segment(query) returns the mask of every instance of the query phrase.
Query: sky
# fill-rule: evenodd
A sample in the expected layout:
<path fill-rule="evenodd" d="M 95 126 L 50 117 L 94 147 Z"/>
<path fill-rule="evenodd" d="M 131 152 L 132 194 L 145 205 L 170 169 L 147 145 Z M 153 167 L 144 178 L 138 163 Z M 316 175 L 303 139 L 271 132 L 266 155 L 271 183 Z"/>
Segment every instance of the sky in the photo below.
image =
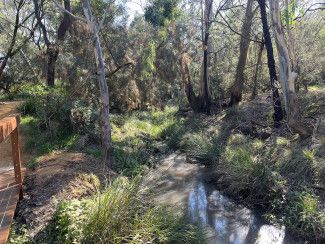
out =
<path fill-rule="evenodd" d="M 134 17 L 138 12 L 138 14 L 142 14 L 144 13 L 144 9 L 146 1 L 144 0 L 131 0 L 126 3 L 126 8 L 128 12 L 129 16 L 129 21 L 132 21 Z"/>

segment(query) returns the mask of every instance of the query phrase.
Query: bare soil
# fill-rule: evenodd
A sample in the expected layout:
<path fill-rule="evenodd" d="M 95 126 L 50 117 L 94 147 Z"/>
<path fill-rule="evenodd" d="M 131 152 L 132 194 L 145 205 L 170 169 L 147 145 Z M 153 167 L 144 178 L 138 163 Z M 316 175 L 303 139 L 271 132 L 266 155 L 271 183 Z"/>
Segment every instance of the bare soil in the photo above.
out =
<path fill-rule="evenodd" d="M 32 237 L 38 235 L 46 228 L 50 221 L 58 203 L 67 200 L 76 199 L 88 196 L 96 191 L 94 184 L 90 181 L 82 180 L 81 175 L 90 174 L 96 175 L 102 183 L 109 181 L 115 174 L 106 170 L 102 163 L 96 159 L 83 153 L 79 153 L 63 151 L 61 151 L 41 157 L 37 169 L 33 171 L 28 171 L 24 183 L 24 199 L 19 203 L 16 220 L 17 222 L 26 224 Z"/>

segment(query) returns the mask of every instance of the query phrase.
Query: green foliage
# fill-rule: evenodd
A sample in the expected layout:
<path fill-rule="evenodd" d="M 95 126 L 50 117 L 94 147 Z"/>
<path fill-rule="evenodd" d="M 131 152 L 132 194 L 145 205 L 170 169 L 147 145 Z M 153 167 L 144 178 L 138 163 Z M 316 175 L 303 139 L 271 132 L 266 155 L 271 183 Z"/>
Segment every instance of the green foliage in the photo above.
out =
<path fill-rule="evenodd" d="M 221 147 L 218 142 L 211 138 L 201 133 L 197 133 L 199 134 L 187 134 L 182 140 L 181 145 L 181 149 L 189 156 L 201 163 L 207 165 L 211 165 L 217 163 L 220 156 L 220 153 Z"/>
<path fill-rule="evenodd" d="M 79 136 L 71 132 L 68 128 L 55 131 L 55 135 L 48 131 L 44 131 L 40 126 L 40 119 L 30 116 L 24 116 L 21 120 L 21 125 L 26 136 L 26 140 L 25 144 L 28 151 L 33 151 L 37 154 L 43 154 L 51 152 L 56 150 L 63 149 L 71 149 L 75 147 L 77 143 Z"/>
<path fill-rule="evenodd" d="M 29 243 L 31 242 L 31 238 L 29 235 L 26 225 L 22 225 L 20 226 L 15 222 L 13 222 L 12 226 L 11 224 L 10 234 L 8 240 L 8 244 L 22 244 Z"/>
<path fill-rule="evenodd" d="M 112 137 L 114 149 L 113 153 L 114 161 L 113 169 L 121 174 L 128 176 L 135 176 L 143 172 L 147 166 L 150 166 L 155 163 L 157 157 L 161 154 L 165 153 L 166 149 L 162 140 L 167 140 L 167 135 L 166 131 L 177 123 L 177 119 L 173 118 L 177 108 L 171 107 L 166 107 L 164 111 L 133 112 L 126 115 L 112 115 L 111 120 L 113 130 Z"/>
<path fill-rule="evenodd" d="M 284 222 L 288 228 L 294 230 L 302 236 L 309 236 L 310 238 L 321 239 L 325 239 L 325 216 L 324 212 L 320 209 L 320 205 L 318 197 L 309 192 L 302 192 L 300 193 L 295 193 L 290 196 L 285 207 L 285 218 Z"/>
<path fill-rule="evenodd" d="M 66 91 L 61 88 L 52 88 L 41 85 L 25 85 L 23 91 L 20 95 L 26 98 L 26 102 L 22 104 L 19 110 L 24 115 L 30 115 L 34 116 L 39 119 L 40 125 L 48 129 L 53 131 L 57 129 L 57 126 L 64 126 L 65 128 L 69 128 L 70 124 L 69 118 L 70 108 L 66 100 L 67 96 Z"/>
<path fill-rule="evenodd" d="M 94 133 L 94 123 L 95 125 L 98 118 L 98 113 L 99 111 L 95 108 L 93 104 L 91 104 L 85 100 L 77 100 L 73 102 L 70 113 L 71 122 L 73 126 L 75 132 L 82 134 L 89 134 Z"/>
<path fill-rule="evenodd" d="M 156 49 L 154 40 L 150 40 L 147 47 L 144 50 L 143 56 L 142 59 L 143 64 L 143 68 L 141 72 L 141 76 L 143 79 L 147 79 L 151 78 L 153 74 L 156 70 L 155 62 L 156 60 Z"/>
<path fill-rule="evenodd" d="M 66 243 L 168 243 L 198 243 L 205 243 L 204 232 L 197 227 L 185 223 L 183 218 L 179 216 L 175 216 L 165 209 L 153 206 L 144 201 L 140 191 L 140 178 L 130 181 L 123 177 L 119 177 L 102 193 L 95 196 L 91 200 L 73 201 L 65 202 L 60 204 L 55 214 L 54 223 L 59 241 Z"/>
<path fill-rule="evenodd" d="M 291 0 L 293 1 L 289 1 L 288 7 L 289 8 L 284 10 L 281 17 L 282 17 L 282 22 L 285 23 L 286 23 L 286 20 L 288 17 L 289 23 L 290 28 L 292 26 L 296 23 L 296 17 L 304 13 L 304 9 L 299 6 L 299 0 Z"/>
<path fill-rule="evenodd" d="M 82 227 L 85 221 L 87 221 L 87 210 L 89 213 L 89 201 L 83 200 L 84 201 L 74 200 L 70 200 L 72 201 L 63 202 L 59 204 L 55 213 L 53 217 L 55 225 L 56 239 L 61 243 L 65 243 L 69 244 L 76 243 L 80 243 L 82 239 L 84 229 Z"/>
<path fill-rule="evenodd" d="M 166 26 L 168 22 L 174 20 L 176 17 L 179 11 L 177 7 L 179 2 L 179 0 L 154 0 L 151 5 L 147 6 L 145 9 L 145 20 L 153 25 L 153 26 L 158 27 L 162 27 Z"/>

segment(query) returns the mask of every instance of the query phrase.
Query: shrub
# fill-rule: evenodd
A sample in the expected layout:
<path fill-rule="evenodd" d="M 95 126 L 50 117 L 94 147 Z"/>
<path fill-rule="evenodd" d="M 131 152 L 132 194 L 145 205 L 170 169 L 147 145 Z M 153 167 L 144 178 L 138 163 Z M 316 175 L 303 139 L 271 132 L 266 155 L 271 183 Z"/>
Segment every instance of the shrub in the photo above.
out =
<path fill-rule="evenodd" d="M 53 218 L 54 218 L 55 225 L 56 239 L 62 243 L 72 244 L 73 243 L 80 243 L 82 240 L 84 231 L 82 227 L 84 223 L 87 219 L 87 211 L 89 211 L 89 201 L 71 200 L 73 201 L 69 201 L 63 202 L 59 204 Z"/>
<path fill-rule="evenodd" d="M 46 86 L 40 85 L 27 86 L 24 90 L 24 96 L 27 98 L 25 103 L 19 108 L 20 112 L 24 115 L 30 115 L 34 116 L 39 119 L 40 126 L 49 130 L 53 132 L 59 128 L 56 128 L 61 126 L 65 128 L 69 127 L 71 125 L 70 120 L 70 107 L 67 101 L 67 94 L 63 89 L 59 88 L 51 88 Z"/>
<path fill-rule="evenodd" d="M 93 105 L 84 100 L 77 100 L 72 104 L 71 113 L 71 120 L 74 130 L 75 131 L 79 133 L 84 134 L 94 133 L 94 124 L 96 123 L 98 116 L 97 110 L 95 109 Z"/>

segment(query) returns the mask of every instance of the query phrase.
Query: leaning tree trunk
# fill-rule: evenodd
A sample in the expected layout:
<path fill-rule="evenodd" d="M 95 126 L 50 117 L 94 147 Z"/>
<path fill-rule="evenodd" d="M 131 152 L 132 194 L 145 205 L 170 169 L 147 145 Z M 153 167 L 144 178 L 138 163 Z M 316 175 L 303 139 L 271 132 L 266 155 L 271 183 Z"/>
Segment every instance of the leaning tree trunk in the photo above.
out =
<path fill-rule="evenodd" d="M 265 45 L 267 52 L 268 64 L 270 79 L 270 83 L 272 91 L 273 103 L 274 112 L 273 116 L 274 124 L 275 128 L 280 126 L 280 122 L 283 120 L 284 114 L 282 107 L 278 89 L 276 86 L 277 77 L 274 58 L 273 47 L 267 19 L 266 5 L 265 0 L 258 0 L 260 7 L 261 16 L 263 28 L 263 30 Z"/>
<path fill-rule="evenodd" d="M 309 137 L 312 133 L 312 129 L 305 126 L 303 124 L 301 121 L 301 114 L 299 110 L 299 106 L 295 90 L 295 81 L 297 77 L 297 73 L 292 72 L 291 62 L 290 61 L 289 52 L 285 38 L 283 28 L 281 22 L 281 18 L 279 6 L 279 1 L 270 0 L 270 4 L 272 20 L 272 24 L 274 31 L 277 49 L 278 50 L 279 66 L 280 79 L 281 81 L 284 95 L 288 122 L 289 126 L 303 137 Z"/>
<path fill-rule="evenodd" d="M 264 48 L 264 40 L 262 40 L 262 42 L 260 44 L 260 48 L 258 54 L 257 61 L 254 74 L 253 81 L 253 88 L 251 98 L 253 99 L 257 96 L 258 90 L 258 78 L 261 65 L 263 52 Z"/>
<path fill-rule="evenodd" d="M 245 77 L 244 72 L 247 60 L 248 51 L 250 43 L 250 35 L 253 17 L 254 17 L 254 13 L 253 8 L 254 0 L 248 0 L 247 3 L 246 11 L 244 20 L 241 31 L 240 50 L 239 58 L 236 71 L 235 81 L 231 89 L 231 96 L 229 106 L 232 106 L 237 104 L 241 101 L 242 97 L 242 93 L 243 87 L 245 81 Z"/>
<path fill-rule="evenodd" d="M 113 161 L 112 154 L 111 129 L 110 121 L 109 104 L 109 97 L 108 86 L 106 81 L 105 72 L 105 67 L 102 49 L 101 47 L 100 40 L 97 27 L 96 22 L 92 14 L 91 6 L 89 0 L 82 0 L 84 14 L 87 20 L 88 25 L 92 35 L 92 43 L 94 47 L 94 52 L 96 60 L 96 64 L 98 77 L 98 83 L 100 94 L 100 107 L 101 111 L 100 118 L 103 153 L 103 162 L 111 169 Z"/>

